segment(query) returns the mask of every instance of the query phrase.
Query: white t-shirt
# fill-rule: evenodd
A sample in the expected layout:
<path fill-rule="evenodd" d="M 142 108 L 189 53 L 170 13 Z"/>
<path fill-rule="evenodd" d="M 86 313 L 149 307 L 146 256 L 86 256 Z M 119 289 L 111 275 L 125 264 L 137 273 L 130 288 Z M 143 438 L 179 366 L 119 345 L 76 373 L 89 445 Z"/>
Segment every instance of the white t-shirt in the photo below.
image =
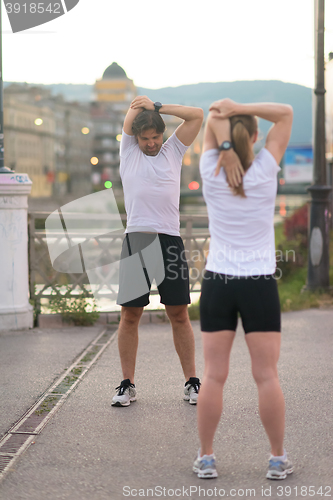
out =
<path fill-rule="evenodd" d="M 203 193 L 208 210 L 211 239 L 206 269 L 210 271 L 235 276 L 249 276 L 273 274 L 276 268 L 274 223 L 275 201 L 277 190 L 277 174 L 280 169 L 271 153 L 264 147 L 257 155 L 244 176 L 243 183 L 246 198 L 234 195 L 228 185 L 223 168 L 217 177 L 214 176 L 220 150 L 212 149 L 204 152 L 201 157 L 200 164 L 200 171 L 203 182 Z"/>
<path fill-rule="evenodd" d="M 164 143 L 156 156 L 145 155 L 140 149 L 135 136 L 129 136 L 123 130 L 120 148 L 120 176 L 123 184 L 125 205 L 127 216 L 127 232 L 138 230 L 137 228 L 151 228 L 157 232 L 176 236 L 180 235 L 179 213 L 180 181 L 182 158 L 188 148 L 177 137 L 175 133 Z"/>

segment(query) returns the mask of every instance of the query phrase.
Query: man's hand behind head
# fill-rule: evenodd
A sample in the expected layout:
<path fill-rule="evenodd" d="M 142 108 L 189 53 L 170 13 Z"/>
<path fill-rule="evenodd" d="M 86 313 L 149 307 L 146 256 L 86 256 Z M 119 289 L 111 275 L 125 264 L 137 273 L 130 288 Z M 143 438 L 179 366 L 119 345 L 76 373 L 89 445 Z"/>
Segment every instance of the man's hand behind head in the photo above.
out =
<path fill-rule="evenodd" d="M 155 109 L 153 101 L 146 96 L 137 96 L 132 102 L 130 106 L 130 108 L 135 109 L 141 108 L 143 109 L 150 110 L 154 111 Z"/>

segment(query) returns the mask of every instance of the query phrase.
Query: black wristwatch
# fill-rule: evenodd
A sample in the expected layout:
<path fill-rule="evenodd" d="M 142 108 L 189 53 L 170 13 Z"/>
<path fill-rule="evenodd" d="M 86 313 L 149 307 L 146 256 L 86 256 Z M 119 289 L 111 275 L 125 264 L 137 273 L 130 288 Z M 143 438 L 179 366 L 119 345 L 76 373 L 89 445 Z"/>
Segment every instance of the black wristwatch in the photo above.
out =
<path fill-rule="evenodd" d="M 233 148 L 233 145 L 231 141 L 225 140 L 225 142 L 224 140 L 220 146 L 219 145 L 219 150 L 222 151 L 227 151 Z"/>
<path fill-rule="evenodd" d="M 155 112 L 159 112 L 159 111 L 162 106 L 163 105 L 159 102 L 155 102 L 154 104 Z"/>

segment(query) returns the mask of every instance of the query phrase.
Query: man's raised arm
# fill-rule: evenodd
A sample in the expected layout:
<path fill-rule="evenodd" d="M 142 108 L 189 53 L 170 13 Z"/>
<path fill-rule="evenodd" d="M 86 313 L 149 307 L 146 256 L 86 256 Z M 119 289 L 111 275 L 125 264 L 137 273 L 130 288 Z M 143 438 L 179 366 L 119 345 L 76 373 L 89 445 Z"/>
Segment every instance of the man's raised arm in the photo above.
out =
<path fill-rule="evenodd" d="M 175 116 L 185 121 L 176 129 L 176 137 L 186 146 L 190 146 L 198 134 L 200 130 L 203 120 L 203 111 L 201 108 L 178 105 L 170 104 L 163 104 L 158 111 L 162 114 Z M 135 112 L 138 108 L 142 111 L 142 108 L 151 110 L 155 109 L 154 103 L 146 96 L 139 96 L 133 100 L 131 107 Z"/>
<path fill-rule="evenodd" d="M 139 113 L 145 109 L 146 108 L 141 107 L 137 107 L 133 108 L 132 106 L 135 100 L 133 100 L 130 107 L 127 112 L 124 122 L 123 127 L 124 132 L 128 135 L 134 135 L 132 131 L 132 125 L 134 120 Z"/>
<path fill-rule="evenodd" d="M 160 113 L 175 116 L 185 121 L 180 125 L 178 127 L 175 132 L 178 139 L 186 146 L 190 146 L 198 134 L 202 125 L 204 114 L 201 108 L 187 106 L 168 104 L 164 104 L 160 109 Z"/>

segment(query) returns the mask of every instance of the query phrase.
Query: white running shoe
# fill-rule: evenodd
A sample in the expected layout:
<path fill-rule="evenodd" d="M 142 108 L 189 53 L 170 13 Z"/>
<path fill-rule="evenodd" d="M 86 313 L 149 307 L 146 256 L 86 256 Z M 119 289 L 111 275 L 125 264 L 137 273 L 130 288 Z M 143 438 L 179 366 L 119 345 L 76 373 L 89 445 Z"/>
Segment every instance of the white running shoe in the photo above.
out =
<path fill-rule="evenodd" d="M 111 405 L 119 407 L 122 406 L 129 406 L 131 402 L 136 401 L 136 393 L 135 384 L 131 384 L 130 379 L 126 379 L 121 382 L 120 386 L 116 387 L 118 391 L 112 400 Z"/>
<path fill-rule="evenodd" d="M 193 377 L 191 377 L 185 384 L 184 395 L 184 399 L 185 401 L 189 401 L 190 404 L 196 405 L 197 403 L 198 395 L 201 383 L 200 382 L 199 378 Z"/>
<path fill-rule="evenodd" d="M 269 466 L 268 471 L 265 477 L 269 479 L 280 480 L 284 479 L 295 470 L 293 465 L 287 457 L 285 461 L 276 459 L 272 454 L 269 460 Z"/>
<path fill-rule="evenodd" d="M 193 465 L 193 471 L 197 474 L 199 478 L 209 479 L 210 478 L 215 478 L 219 476 L 216 469 L 215 458 L 215 454 L 209 455 L 205 455 L 200 458 L 200 449 L 198 455 Z"/>

